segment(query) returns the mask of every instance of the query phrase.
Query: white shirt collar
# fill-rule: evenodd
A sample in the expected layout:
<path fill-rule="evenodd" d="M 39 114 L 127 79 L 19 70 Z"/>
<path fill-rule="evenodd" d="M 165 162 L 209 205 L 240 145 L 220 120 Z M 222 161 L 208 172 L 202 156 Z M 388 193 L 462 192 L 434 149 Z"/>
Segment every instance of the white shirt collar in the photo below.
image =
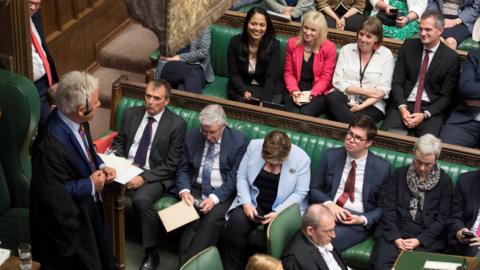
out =
<path fill-rule="evenodd" d="M 356 159 L 354 159 L 347 151 L 347 163 L 351 163 L 352 160 L 355 160 L 358 165 L 358 163 L 362 163 L 366 162 L 366 160 L 368 156 L 368 152 L 367 150 L 367 155 L 366 153 L 363 157 Z"/>
<path fill-rule="evenodd" d="M 146 119 L 148 119 L 148 117 L 153 117 L 155 120 L 157 124 L 158 124 L 164 111 L 166 110 L 164 108 L 162 111 L 155 115 L 149 115 L 147 111 L 145 113 L 143 118 Z"/>
<path fill-rule="evenodd" d="M 69 118 L 62 112 L 58 110 L 57 109 L 57 114 L 60 119 L 74 132 L 78 132 L 80 127 L 81 126 L 77 123 L 73 121 Z"/>
<path fill-rule="evenodd" d="M 441 41 L 439 41 L 437 45 L 434 47 L 430 49 L 429 49 L 424 45 L 423 47 L 424 51 L 428 49 L 428 50 L 432 51 L 430 52 L 435 54 L 436 50 L 439 48 Z"/>

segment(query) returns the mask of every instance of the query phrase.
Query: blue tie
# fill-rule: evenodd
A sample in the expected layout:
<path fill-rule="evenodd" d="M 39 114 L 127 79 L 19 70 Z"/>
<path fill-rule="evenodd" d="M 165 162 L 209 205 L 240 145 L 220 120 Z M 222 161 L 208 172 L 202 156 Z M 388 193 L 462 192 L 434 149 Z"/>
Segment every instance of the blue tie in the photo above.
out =
<path fill-rule="evenodd" d="M 202 193 L 206 196 L 207 196 L 213 192 L 213 189 L 211 185 L 211 176 L 212 168 L 214 160 L 214 150 L 215 144 L 211 142 L 208 148 L 206 157 L 203 165 L 202 178 Z"/>
<path fill-rule="evenodd" d="M 143 133 L 138 147 L 134 158 L 134 163 L 139 165 L 139 167 L 144 167 L 146 160 L 147 153 L 149 145 L 150 145 L 152 130 L 152 125 L 155 120 L 153 117 L 148 117 L 148 122 L 145 128 Z"/>

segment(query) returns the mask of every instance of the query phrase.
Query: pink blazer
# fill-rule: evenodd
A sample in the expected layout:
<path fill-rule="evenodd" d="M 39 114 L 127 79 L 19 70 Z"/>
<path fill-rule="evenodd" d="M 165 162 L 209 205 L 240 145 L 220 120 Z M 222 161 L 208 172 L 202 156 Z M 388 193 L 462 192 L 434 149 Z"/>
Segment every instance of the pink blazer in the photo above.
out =
<path fill-rule="evenodd" d="M 334 43 L 326 39 L 320 48 L 318 53 L 314 53 L 313 67 L 314 79 L 311 96 L 325 95 L 332 87 L 332 78 L 334 73 L 336 61 L 336 47 Z M 295 90 L 299 90 L 299 86 L 298 86 L 300 79 L 303 55 L 304 45 L 298 46 L 296 44 L 298 37 L 293 37 L 288 40 L 286 48 L 284 71 L 284 79 L 287 90 L 291 93 Z"/>

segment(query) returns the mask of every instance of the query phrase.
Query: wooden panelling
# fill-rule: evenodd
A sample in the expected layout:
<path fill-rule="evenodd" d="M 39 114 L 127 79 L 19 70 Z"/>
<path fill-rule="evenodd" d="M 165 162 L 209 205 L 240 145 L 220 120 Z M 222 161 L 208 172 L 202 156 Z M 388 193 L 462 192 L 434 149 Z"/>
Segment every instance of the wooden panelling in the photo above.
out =
<path fill-rule="evenodd" d="M 95 62 L 96 53 L 96 44 L 107 35 L 129 20 L 126 8 L 122 1 L 114 0 L 51 0 L 47 1 L 43 1 L 41 10 L 44 29 L 49 49 L 55 61 L 57 70 L 60 75 L 72 70 L 79 69 L 85 69 L 90 66 Z"/>

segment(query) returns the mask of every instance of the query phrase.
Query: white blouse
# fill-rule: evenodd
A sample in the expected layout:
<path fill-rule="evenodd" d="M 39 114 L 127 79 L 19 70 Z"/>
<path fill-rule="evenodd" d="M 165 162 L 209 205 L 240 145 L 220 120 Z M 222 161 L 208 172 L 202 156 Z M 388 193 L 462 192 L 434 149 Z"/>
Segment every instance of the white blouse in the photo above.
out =
<path fill-rule="evenodd" d="M 384 91 L 384 99 L 385 100 L 380 100 L 373 105 L 384 113 L 385 113 L 386 99 L 388 99 L 391 88 L 392 77 L 395 64 L 395 61 L 393 55 L 390 50 L 383 46 L 380 46 L 379 50 L 376 50 L 366 68 L 362 82 L 362 87 L 373 87 Z M 352 43 L 343 46 L 339 54 L 332 82 L 335 89 L 344 93 L 349 86 L 360 86 L 360 64 L 359 53 L 357 43 Z M 353 95 L 349 95 L 349 100 L 354 99 L 359 99 Z"/>

